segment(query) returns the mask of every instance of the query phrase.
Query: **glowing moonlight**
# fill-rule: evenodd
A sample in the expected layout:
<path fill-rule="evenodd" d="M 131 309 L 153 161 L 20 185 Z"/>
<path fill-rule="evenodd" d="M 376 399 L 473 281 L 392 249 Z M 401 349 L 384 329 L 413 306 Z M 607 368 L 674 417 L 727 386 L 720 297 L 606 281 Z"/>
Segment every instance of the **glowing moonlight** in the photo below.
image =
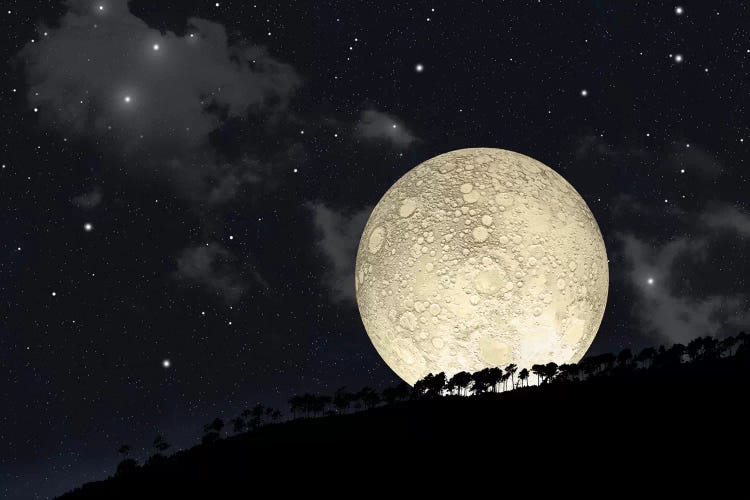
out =
<path fill-rule="evenodd" d="M 553 361 L 559 364 L 578 361 L 586 352 L 598 330 L 606 304 L 608 288 L 608 268 L 606 250 L 598 225 L 584 200 L 569 183 L 549 167 L 527 156 L 501 149 L 477 148 L 452 151 L 428 160 L 408 172 L 388 190 L 373 211 L 365 227 L 357 252 L 355 284 L 358 306 L 366 331 L 383 360 L 410 385 L 427 374 L 444 371 L 447 375 L 514 363 L 521 367 Z"/>

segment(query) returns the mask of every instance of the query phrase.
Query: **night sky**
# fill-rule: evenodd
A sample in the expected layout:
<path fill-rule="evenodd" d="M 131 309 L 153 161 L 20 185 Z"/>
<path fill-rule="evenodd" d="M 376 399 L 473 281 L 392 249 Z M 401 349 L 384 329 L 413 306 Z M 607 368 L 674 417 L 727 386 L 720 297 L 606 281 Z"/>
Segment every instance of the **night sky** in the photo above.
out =
<path fill-rule="evenodd" d="M 120 444 L 130 443 L 138 460 L 148 456 L 154 435 L 161 433 L 178 449 L 196 444 L 202 425 L 217 416 L 228 419 L 259 402 L 286 410 L 288 397 L 298 392 L 333 392 L 338 386 L 383 388 L 398 381 L 368 341 L 354 302 L 353 270 L 356 244 L 372 207 L 399 177 L 424 160 L 453 149 L 484 146 L 514 150 L 540 160 L 564 176 L 586 200 L 600 225 L 610 258 L 610 293 L 602 325 L 591 353 L 689 341 L 698 334 L 732 335 L 749 322 L 750 188 L 749 155 L 750 7 L 744 2 L 519 1 L 515 2 L 312 2 L 67 0 L 3 2 L 0 182 L 0 497 L 43 498 L 114 473 Z"/>

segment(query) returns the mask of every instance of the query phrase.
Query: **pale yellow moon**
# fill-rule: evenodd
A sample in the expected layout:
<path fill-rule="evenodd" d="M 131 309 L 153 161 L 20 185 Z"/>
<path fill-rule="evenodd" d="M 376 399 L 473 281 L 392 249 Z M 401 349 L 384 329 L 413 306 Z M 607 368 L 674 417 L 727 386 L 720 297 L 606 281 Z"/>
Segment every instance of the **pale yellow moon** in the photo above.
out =
<path fill-rule="evenodd" d="M 448 152 L 421 163 L 401 177 L 383 196 L 369 218 L 359 244 L 355 272 L 356 299 L 364 326 L 379 355 L 397 375 L 411 385 L 429 373 L 445 372 L 449 377 L 460 371 L 474 372 L 483 368 L 514 363 L 521 368 L 552 361 L 559 364 L 579 361 L 591 344 L 600 326 L 608 293 L 608 263 L 605 245 L 596 221 L 584 200 L 564 178 L 547 166 L 525 155 L 501 149 L 475 148 Z"/>

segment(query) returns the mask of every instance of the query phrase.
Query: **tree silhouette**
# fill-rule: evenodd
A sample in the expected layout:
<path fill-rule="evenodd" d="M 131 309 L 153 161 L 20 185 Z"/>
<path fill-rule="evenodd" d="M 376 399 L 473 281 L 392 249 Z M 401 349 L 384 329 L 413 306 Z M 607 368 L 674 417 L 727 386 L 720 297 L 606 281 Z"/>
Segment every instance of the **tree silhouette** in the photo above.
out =
<path fill-rule="evenodd" d="M 235 434 L 238 434 L 244 431 L 246 424 L 245 420 L 240 416 L 238 416 L 231 420 L 230 422 L 233 426 L 233 430 Z"/>
<path fill-rule="evenodd" d="M 219 418 L 215 418 L 213 421 L 203 426 L 204 435 L 202 439 L 202 444 L 208 444 L 220 439 L 221 431 L 224 427 L 224 421 Z"/>
<path fill-rule="evenodd" d="M 373 389 L 369 387 L 365 387 L 359 391 L 358 396 L 359 398 L 367 409 L 370 409 L 376 406 L 380 403 L 381 398 L 379 393 Z"/>
<path fill-rule="evenodd" d="M 532 373 L 534 373 L 537 377 L 537 385 L 541 385 L 541 378 L 544 376 L 545 372 L 545 366 L 541 364 L 534 364 L 531 369 Z"/>
<path fill-rule="evenodd" d="M 156 437 L 153 442 L 153 446 L 157 451 L 157 453 L 161 453 L 165 451 L 171 447 L 171 444 L 166 441 L 163 436 L 159 434 Z"/>
<path fill-rule="evenodd" d="M 350 406 L 354 396 L 345 387 L 341 387 L 337 389 L 333 397 L 332 403 L 339 413 L 344 413 Z"/>
<path fill-rule="evenodd" d="M 668 349 L 666 349 L 661 346 L 652 362 L 652 366 L 661 368 L 672 367 L 681 364 L 683 354 L 685 351 L 685 346 L 681 344 L 675 344 Z"/>
<path fill-rule="evenodd" d="M 416 382 L 414 386 L 415 393 L 419 396 L 430 397 L 437 397 L 441 395 L 446 385 L 446 376 L 444 372 L 442 372 L 436 375 L 429 374 L 422 379 Z"/>
<path fill-rule="evenodd" d="M 593 357 L 592 359 L 596 360 L 598 367 L 597 373 L 605 373 L 610 371 L 614 365 L 616 361 L 616 356 L 611 353 L 604 353 Z"/>
<path fill-rule="evenodd" d="M 719 348 L 719 341 L 714 337 L 708 336 L 703 337 L 703 349 L 702 353 L 704 359 L 714 359 L 718 357 L 720 353 Z"/>
<path fill-rule="evenodd" d="M 558 365 L 553 362 L 548 362 L 544 367 L 545 383 L 549 383 L 556 375 L 558 371 Z"/>
<path fill-rule="evenodd" d="M 126 458 L 119 463 L 117 467 L 115 475 L 118 476 L 123 476 L 129 474 L 138 469 L 138 465 L 137 461 L 131 458 Z"/>
<path fill-rule="evenodd" d="M 511 379 L 511 387 L 514 388 L 515 386 L 515 382 L 514 377 L 517 370 L 518 370 L 518 366 L 515 364 L 509 364 L 505 369 L 505 373 L 510 375 Z"/>
<path fill-rule="evenodd" d="M 123 444 L 118 450 L 118 454 L 122 455 L 124 460 L 125 459 L 126 459 L 131 450 L 130 446 L 126 444 Z"/>
<path fill-rule="evenodd" d="M 293 414 L 293 418 L 297 418 L 297 412 L 303 411 L 303 397 L 300 395 L 295 395 L 290 398 L 289 401 L 290 408 Z"/>
<path fill-rule="evenodd" d="M 507 383 L 510 378 L 511 378 L 511 374 L 509 373 L 505 373 L 501 375 L 501 381 L 503 385 L 503 391 L 507 390 Z"/>
<path fill-rule="evenodd" d="M 489 375 L 489 370 L 490 369 L 486 368 L 476 372 L 472 376 L 473 383 L 472 388 L 475 395 L 483 393 L 487 391 L 491 384 L 491 381 Z"/>
<path fill-rule="evenodd" d="M 454 376 L 449 379 L 446 383 L 445 390 L 450 394 L 457 394 L 455 393 L 461 394 L 459 393 L 459 389 L 458 387 Z"/>
<path fill-rule="evenodd" d="M 637 361 L 641 363 L 646 368 L 650 367 L 651 362 L 652 362 L 656 355 L 656 351 L 653 347 L 649 347 L 644 349 L 638 354 Z"/>
<path fill-rule="evenodd" d="M 626 348 L 626 349 L 621 350 L 617 356 L 617 361 L 620 366 L 623 367 L 627 366 L 633 358 L 632 350 Z"/>
<path fill-rule="evenodd" d="M 487 376 L 486 374 L 487 381 L 491 388 L 493 392 L 497 392 L 497 387 L 499 383 L 503 382 L 503 389 L 505 389 L 505 381 L 507 380 L 508 374 L 504 374 L 502 369 L 498 367 L 492 367 L 487 369 Z"/>
<path fill-rule="evenodd" d="M 464 395 L 472 381 L 472 375 L 466 371 L 462 371 L 455 374 L 451 379 L 451 384 L 457 388 L 459 395 L 462 395 L 461 390 L 464 389 Z"/>
<path fill-rule="evenodd" d="M 251 412 L 251 418 L 248 423 L 249 427 L 254 430 L 258 429 L 262 424 L 263 415 L 264 415 L 265 408 L 262 404 L 258 403 L 253 408 Z"/>
<path fill-rule="evenodd" d="M 701 359 L 701 355 L 703 354 L 704 344 L 703 338 L 697 337 L 689 342 L 687 345 L 687 353 L 691 361 L 695 362 Z"/>
<path fill-rule="evenodd" d="M 559 373 L 557 379 L 564 381 L 568 381 L 575 380 L 579 372 L 579 366 L 574 363 L 570 364 L 562 364 L 558 367 Z"/>
<path fill-rule="evenodd" d="M 319 415 L 325 412 L 327 405 L 331 402 L 332 398 L 330 396 L 322 395 L 314 395 L 310 401 L 311 406 L 310 411 L 315 415 Z"/>
<path fill-rule="evenodd" d="M 523 368 L 519 373 L 519 382 L 523 383 L 524 381 L 526 382 L 526 386 L 528 386 L 528 379 L 530 374 L 528 369 L 527 368 Z"/>
<path fill-rule="evenodd" d="M 277 422 L 281 417 L 281 411 L 277 409 L 274 409 L 271 415 L 271 419 L 275 422 Z"/>
<path fill-rule="evenodd" d="M 408 398 L 411 393 L 412 389 L 408 383 L 404 382 L 401 382 L 395 386 L 389 387 L 383 390 L 381 394 L 383 400 L 388 404 L 392 404 L 398 401 L 404 400 Z"/>
<path fill-rule="evenodd" d="M 719 348 L 721 354 L 727 352 L 730 358 L 733 354 L 732 350 L 737 343 L 737 338 L 729 336 L 722 340 Z"/>

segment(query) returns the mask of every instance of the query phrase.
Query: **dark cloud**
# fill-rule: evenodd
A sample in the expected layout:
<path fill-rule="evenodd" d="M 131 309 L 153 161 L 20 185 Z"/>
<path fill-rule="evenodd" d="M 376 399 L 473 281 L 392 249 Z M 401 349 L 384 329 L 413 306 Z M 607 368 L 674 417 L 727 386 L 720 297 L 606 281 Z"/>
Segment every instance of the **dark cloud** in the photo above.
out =
<path fill-rule="evenodd" d="M 731 205 L 720 203 L 711 203 L 701 215 L 701 222 L 710 228 L 734 231 L 740 236 L 745 238 L 750 237 L 750 214 L 746 213 Z"/>
<path fill-rule="evenodd" d="M 744 310 L 748 298 L 740 294 L 721 294 L 694 296 L 689 288 L 681 286 L 683 282 L 677 271 L 686 267 L 678 265 L 681 259 L 698 266 L 707 264 L 707 239 L 679 238 L 660 246 L 652 244 L 631 234 L 620 234 L 619 238 L 623 246 L 622 251 L 627 266 L 626 279 L 638 293 L 638 302 L 634 307 L 634 313 L 646 329 L 671 342 L 685 343 L 698 336 L 722 334 L 722 328 L 732 325 L 741 325 L 749 318 Z"/>
<path fill-rule="evenodd" d="M 698 173 L 705 177 L 713 178 L 718 176 L 723 172 L 724 168 L 715 156 L 710 152 L 696 145 L 685 142 L 686 143 L 675 143 L 671 144 L 666 153 L 665 166 L 675 169 L 684 169 L 692 173 Z"/>
<path fill-rule="evenodd" d="M 219 158 L 211 144 L 211 134 L 227 123 L 250 115 L 261 117 L 259 127 L 277 117 L 299 84 L 299 78 L 292 68 L 269 55 L 265 48 L 245 42 L 229 42 L 223 25 L 197 18 L 189 19 L 185 36 L 152 28 L 130 12 L 126 0 L 109 0 L 100 11 L 96 2 L 71 0 L 66 3 L 68 10 L 56 27 L 40 27 L 48 35 L 25 46 L 18 57 L 24 66 L 29 87 L 27 94 L 30 106 L 38 108 L 39 124 L 71 137 L 93 140 L 103 152 L 115 153 L 129 171 L 155 177 L 175 186 L 179 194 L 201 201 L 224 202 L 238 191 L 238 186 L 257 181 L 256 160 L 230 164 Z"/>
<path fill-rule="evenodd" d="M 646 157 L 648 154 L 642 147 L 636 146 L 629 147 L 623 146 L 618 146 L 608 143 L 602 135 L 587 134 L 579 140 L 576 149 L 575 156 L 578 161 L 604 159 L 619 161 L 624 161 Z"/>
<path fill-rule="evenodd" d="M 359 120 L 355 126 L 355 130 L 358 136 L 364 139 L 386 143 L 397 149 L 402 149 L 407 147 L 417 140 L 417 139 L 406 127 L 400 120 L 393 116 L 373 109 L 362 111 Z"/>
<path fill-rule="evenodd" d="M 46 36 L 25 46 L 17 56 L 27 76 L 29 105 L 37 109 L 40 126 L 93 145 L 113 175 L 136 176 L 160 182 L 174 192 L 201 207 L 202 226 L 221 219 L 219 206 L 237 200 L 241 194 L 260 192 L 274 185 L 273 168 L 300 157 L 299 146 L 284 140 L 276 131 L 287 115 L 286 106 L 301 82 L 293 68 L 271 56 L 264 47 L 240 40 L 230 42 L 223 25 L 198 18 L 188 19 L 184 35 L 152 28 L 130 11 L 127 0 L 110 0 L 101 4 L 85 0 L 68 0 L 66 12 L 55 26 L 40 26 Z M 229 300 L 237 300 L 245 286 L 233 276 L 240 275 L 228 250 L 215 246 L 186 248 L 178 257 L 178 275 L 184 280 L 192 280 Z M 94 208 L 103 200 L 100 189 L 73 198 L 73 203 L 82 208 Z M 236 151 L 220 145 L 223 128 L 245 137 Z"/>
<path fill-rule="evenodd" d="M 355 302 L 354 272 L 357 248 L 365 225 L 368 219 L 373 207 L 367 207 L 353 212 L 339 211 L 330 208 L 322 203 L 309 203 L 307 208 L 311 211 L 318 238 L 315 244 L 331 265 L 325 272 L 322 278 L 329 291 L 333 302 Z"/>
<path fill-rule="evenodd" d="M 208 291 L 221 297 L 229 302 L 237 302 L 245 289 L 245 285 L 240 279 L 236 271 L 232 255 L 228 250 L 216 243 L 211 244 L 195 246 L 184 249 L 177 259 L 177 268 L 175 277 L 181 280 L 197 283 L 203 286 Z"/>
<path fill-rule="evenodd" d="M 72 203 L 80 208 L 89 209 L 97 207 L 101 203 L 103 199 L 103 195 L 101 189 L 97 186 L 90 191 L 79 195 L 72 198 Z"/>
<path fill-rule="evenodd" d="M 708 151 L 687 142 L 674 142 L 667 145 L 660 151 L 656 152 L 646 149 L 644 145 L 633 141 L 629 144 L 612 144 L 602 135 L 587 134 L 578 141 L 575 151 L 575 157 L 578 162 L 589 162 L 606 161 L 612 166 L 619 166 L 634 174 L 645 167 L 649 169 L 660 168 L 673 171 L 682 169 L 699 174 L 703 177 L 714 178 L 722 173 L 723 167 L 716 157 Z"/>

